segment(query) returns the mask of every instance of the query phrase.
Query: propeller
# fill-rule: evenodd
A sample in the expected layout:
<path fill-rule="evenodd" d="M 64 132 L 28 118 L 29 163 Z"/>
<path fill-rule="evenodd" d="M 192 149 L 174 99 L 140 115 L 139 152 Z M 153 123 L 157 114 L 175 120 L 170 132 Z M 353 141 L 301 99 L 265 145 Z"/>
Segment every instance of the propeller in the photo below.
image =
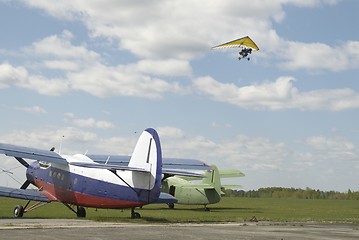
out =
<path fill-rule="evenodd" d="M 21 163 L 21 164 L 27 168 L 29 167 L 29 165 L 24 159 L 19 157 L 15 157 L 15 159 Z"/>
<path fill-rule="evenodd" d="M 21 189 L 25 189 L 32 183 L 28 180 L 26 180 L 20 188 Z"/>
<path fill-rule="evenodd" d="M 29 165 L 23 158 L 19 157 L 15 157 L 17 161 L 21 163 L 21 164 L 27 168 L 29 167 Z M 22 184 L 23 185 L 19 188 L 22 189 L 26 189 L 31 183 L 31 181 L 27 180 Z"/>

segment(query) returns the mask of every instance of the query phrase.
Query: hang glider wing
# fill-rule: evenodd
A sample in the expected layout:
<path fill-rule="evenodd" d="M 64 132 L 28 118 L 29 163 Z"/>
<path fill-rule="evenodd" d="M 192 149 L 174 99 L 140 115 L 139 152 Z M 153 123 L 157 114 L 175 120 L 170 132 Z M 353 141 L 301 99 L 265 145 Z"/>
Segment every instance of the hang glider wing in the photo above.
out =
<path fill-rule="evenodd" d="M 212 47 L 212 49 L 229 48 L 251 48 L 254 50 L 258 51 L 259 49 L 255 42 L 248 36 L 241 38 L 229 42 Z"/>
<path fill-rule="evenodd" d="M 0 154 L 3 154 L 17 158 L 23 158 L 35 160 L 59 164 L 67 164 L 67 161 L 58 154 L 52 151 L 40 150 L 40 149 L 25 147 L 8 144 L 6 144 L 0 143 Z"/>
<path fill-rule="evenodd" d="M 45 202 L 50 202 L 50 201 L 43 192 L 35 190 L 29 189 L 20 189 L 5 187 L 0 187 L 0 196 L 13 198 L 20 199 L 36 201 Z"/>

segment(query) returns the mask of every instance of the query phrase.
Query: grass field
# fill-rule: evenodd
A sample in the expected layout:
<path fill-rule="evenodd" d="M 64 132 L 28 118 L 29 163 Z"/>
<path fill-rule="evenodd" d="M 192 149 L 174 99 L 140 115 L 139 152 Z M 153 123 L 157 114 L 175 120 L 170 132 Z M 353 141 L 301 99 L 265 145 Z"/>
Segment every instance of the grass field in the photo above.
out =
<path fill-rule="evenodd" d="M 181 222 L 240 222 L 249 221 L 254 215 L 258 221 L 293 222 L 306 222 L 310 221 L 321 222 L 334 222 L 359 223 L 359 201 L 355 200 L 315 200 L 293 199 L 250 198 L 230 198 L 224 197 L 219 204 L 209 205 L 211 211 L 205 212 L 202 206 L 198 206 L 176 205 L 174 210 L 168 209 L 166 205 L 148 205 L 136 210 L 142 215 L 142 219 L 130 219 L 130 209 L 119 210 L 99 209 L 87 209 L 87 219 L 99 221 L 126 222 L 162 222 L 166 223 Z M 75 214 L 59 203 L 52 203 L 25 214 L 23 218 L 77 218 Z M 0 198 L 0 218 L 13 218 L 12 211 L 16 204 L 25 205 L 26 201 L 4 198 Z"/>

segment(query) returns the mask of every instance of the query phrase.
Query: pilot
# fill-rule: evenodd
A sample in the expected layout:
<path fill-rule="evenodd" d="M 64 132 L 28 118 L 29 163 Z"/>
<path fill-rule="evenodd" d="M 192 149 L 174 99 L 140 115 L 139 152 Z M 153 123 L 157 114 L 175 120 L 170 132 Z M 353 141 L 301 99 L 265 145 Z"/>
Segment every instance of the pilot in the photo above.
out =
<path fill-rule="evenodd" d="M 243 58 L 249 57 L 248 56 L 250 53 L 251 55 L 252 50 L 251 48 L 243 48 L 239 54 L 240 55 L 239 60 Z"/>

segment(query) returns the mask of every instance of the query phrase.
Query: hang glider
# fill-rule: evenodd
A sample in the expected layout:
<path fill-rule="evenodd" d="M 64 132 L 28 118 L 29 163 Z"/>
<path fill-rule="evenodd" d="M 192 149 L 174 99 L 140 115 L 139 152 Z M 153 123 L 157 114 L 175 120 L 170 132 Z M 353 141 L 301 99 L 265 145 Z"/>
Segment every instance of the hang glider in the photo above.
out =
<path fill-rule="evenodd" d="M 231 48 L 240 48 L 241 50 L 239 53 L 239 60 L 243 59 L 241 58 L 247 58 L 245 59 L 250 60 L 249 56 L 252 52 L 253 51 L 257 51 L 260 49 L 259 48 L 253 40 L 248 36 L 241 38 L 212 47 L 212 49 Z"/>

